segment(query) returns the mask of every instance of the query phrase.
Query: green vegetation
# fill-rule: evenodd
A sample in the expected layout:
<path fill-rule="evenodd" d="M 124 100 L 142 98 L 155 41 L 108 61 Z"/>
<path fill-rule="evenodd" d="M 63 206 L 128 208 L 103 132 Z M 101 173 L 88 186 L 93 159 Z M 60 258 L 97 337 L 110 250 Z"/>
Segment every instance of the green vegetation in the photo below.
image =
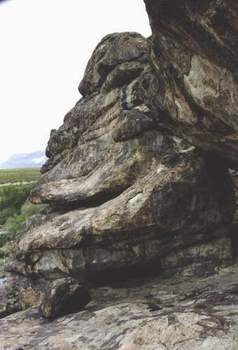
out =
<path fill-rule="evenodd" d="M 34 185 L 32 184 L 26 184 L 22 185 L 17 185 L 19 186 L 12 185 L 4 186 L 0 187 L 0 225 L 4 225 L 9 217 L 17 215 L 19 215 L 21 210 L 22 205 L 24 204 L 28 197 L 30 192 Z"/>
<path fill-rule="evenodd" d="M 39 205 L 35 205 L 31 203 L 28 201 L 26 201 L 21 208 L 20 213 L 10 217 L 7 220 L 5 226 L 9 233 L 13 235 L 13 236 L 19 232 L 26 221 L 27 221 L 33 216 L 39 213 L 43 206 Z"/>
<path fill-rule="evenodd" d="M 0 238 L 0 276 L 3 274 L 2 269 L 5 261 L 8 257 L 14 246 L 14 240 L 17 234 L 21 231 L 23 224 L 33 216 L 39 212 L 42 206 L 40 205 L 34 205 L 29 202 L 28 199 L 30 193 L 40 175 L 40 171 L 37 169 L 18 169 L 14 170 L 0 170 L 0 227 L 1 231 Z"/>
<path fill-rule="evenodd" d="M 31 190 L 34 186 L 34 182 L 37 181 L 40 175 L 40 169 L 14 169 L 12 170 L 0 170 L 0 225 L 4 225 L 8 220 L 12 221 L 12 226 L 14 220 L 19 221 L 23 220 L 23 216 L 27 216 L 27 214 L 21 212 L 23 204 L 25 203 L 29 195 Z M 17 217 L 21 215 L 21 218 Z M 32 207 L 36 207 L 32 205 Z"/>
<path fill-rule="evenodd" d="M 15 183 L 24 182 L 28 182 L 37 181 L 40 176 L 40 169 L 16 169 L 8 170 L 0 169 L 0 185 L 2 184 Z"/>

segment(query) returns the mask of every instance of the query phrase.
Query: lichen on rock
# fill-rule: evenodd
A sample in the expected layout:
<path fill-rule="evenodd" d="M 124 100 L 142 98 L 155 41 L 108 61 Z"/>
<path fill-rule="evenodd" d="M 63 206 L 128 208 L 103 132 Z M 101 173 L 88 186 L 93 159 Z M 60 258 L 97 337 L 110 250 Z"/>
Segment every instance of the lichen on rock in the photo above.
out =
<path fill-rule="evenodd" d="M 77 311 L 85 306 L 86 310 L 52 324 L 62 332 L 62 324 L 69 322 L 71 328 L 64 331 L 68 338 L 61 345 L 62 337 L 46 337 L 48 345 L 35 336 L 29 346 L 49 346 L 53 349 L 73 348 L 128 349 L 182 350 L 191 349 L 234 349 L 238 341 L 233 329 L 238 323 L 237 317 L 226 313 L 233 303 L 237 306 L 236 289 L 237 265 L 232 272 L 223 269 L 233 262 L 237 253 L 237 206 L 233 180 L 237 181 L 237 106 L 237 29 L 238 8 L 234 0 L 206 1 L 145 0 L 153 34 L 149 40 L 136 33 L 114 33 L 103 38 L 92 54 L 79 89 L 82 97 L 66 116 L 60 129 L 52 131 L 47 150 L 48 161 L 43 168 L 42 177 L 31 194 L 31 202 L 48 204 L 48 211 L 29 224 L 19 240 L 17 254 L 8 269 L 19 281 L 19 303 L 29 306 L 41 303 L 41 312 L 45 317 L 53 318 L 67 313 Z M 11 317 L 1 324 L 12 334 Z M 23 313 L 18 317 L 31 317 L 35 310 Z M 80 335 L 72 334 L 75 327 L 83 327 Z M 45 334 L 44 325 L 37 323 L 36 328 Z M 92 290 L 92 301 L 86 306 L 89 300 L 87 289 Z M 131 288 L 120 289 L 123 283 L 133 284 Z M 107 285 L 113 286 L 107 301 Z M 152 278 L 147 285 L 144 280 L 145 276 Z M 133 283 L 139 284 L 140 294 Z M 111 328 L 110 322 L 115 322 L 115 329 Z M 75 299 L 75 308 L 69 303 Z M 213 301 L 218 309 L 210 307 Z M 7 337 L 3 346 L 10 343 Z"/>
<path fill-rule="evenodd" d="M 210 274 L 216 266 L 231 261 L 231 247 L 229 239 L 225 239 L 222 245 L 217 244 L 227 233 L 234 211 L 233 186 L 227 169 L 216 157 L 202 152 L 182 140 L 162 132 L 156 128 L 157 112 L 154 108 L 154 101 L 160 92 L 160 84 L 150 64 L 148 41 L 137 33 L 118 33 L 105 37 L 97 47 L 90 60 L 80 87 L 84 96 L 65 118 L 63 126 L 50 139 L 48 149 L 49 157 L 49 167 L 30 196 L 34 203 L 47 203 L 52 207 L 53 213 L 41 218 L 42 224 L 32 225 L 22 237 L 19 243 L 19 253 L 21 264 L 17 264 L 17 272 L 27 276 L 50 279 L 61 278 L 66 274 L 77 278 L 80 282 L 92 285 L 133 275 L 138 271 L 146 269 L 158 273 L 162 270 L 169 270 L 168 258 L 174 256 L 174 268 L 198 263 L 202 259 L 207 262 L 206 270 L 193 268 L 194 273 Z M 62 141 L 61 136 L 63 132 L 67 141 L 66 153 L 61 153 Z M 76 141 L 72 145 L 72 130 Z M 214 245 L 214 249 L 205 249 L 210 245 Z M 183 259 L 178 258 L 182 253 Z"/>

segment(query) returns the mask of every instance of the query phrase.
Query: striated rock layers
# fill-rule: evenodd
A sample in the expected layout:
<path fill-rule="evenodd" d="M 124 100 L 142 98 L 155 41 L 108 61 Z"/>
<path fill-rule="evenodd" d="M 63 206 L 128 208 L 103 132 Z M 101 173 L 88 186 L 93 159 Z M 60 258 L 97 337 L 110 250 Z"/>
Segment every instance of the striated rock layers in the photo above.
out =
<path fill-rule="evenodd" d="M 234 211 L 233 186 L 227 168 L 217 157 L 200 151 L 186 142 L 157 129 L 158 111 L 156 107 L 157 99 L 161 94 L 161 85 L 150 59 L 150 45 L 146 39 L 135 33 L 116 33 L 106 37 L 99 43 L 90 60 L 79 89 L 83 97 L 65 117 L 63 126 L 58 130 L 52 132 L 47 151 L 49 160 L 44 169 L 45 173 L 31 195 L 32 203 L 46 203 L 52 208 L 51 212 L 32 223 L 22 237 L 18 245 L 17 263 L 10 269 L 36 281 L 41 279 L 49 281 L 66 276 L 74 277 L 81 283 L 94 285 L 127 278 L 146 271 L 156 273 L 178 271 L 187 267 L 187 274 L 210 274 L 218 265 L 231 261 L 231 246 L 228 234 Z"/>
<path fill-rule="evenodd" d="M 145 0 L 146 7 L 148 12 L 153 33 L 152 42 L 151 60 L 160 84 L 160 92 L 157 96 L 156 101 L 158 111 L 157 120 L 159 125 L 184 138 L 193 144 L 205 150 L 218 154 L 232 166 L 238 168 L 238 75 L 237 71 L 238 57 L 238 3 L 234 0 L 203 0 L 199 1 L 191 0 Z"/>
<path fill-rule="evenodd" d="M 16 257 L 9 269 L 13 276 L 21 276 L 20 301 L 22 306 L 36 305 L 43 298 L 41 309 L 44 316 L 53 318 L 69 311 L 80 310 L 91 299 L 87 287 L 92 288 L 151 274 L 194 276 L 197 284 L 187 290 L 184 281 L 175 280 L 152 282 L 145 293 L 141 283 L 141 298 L 126 299 L 125 304 L 120 304 L 117 298 L 110 297 L 108 302 L 119 304 L 102 310 L 94 304 L 86 311 L 54 323 L 55 331 L 60 331 L 61 337 L 46 336 L 47 328 L 41 323 L 35 324 L 35 331 L 41 336 L 33 337 L 27 348 L 42 348 L 44 340 L 53 349 L 119 349 L 123 350 L 152 349 L 234 349 L 238 339 L 233 328 L 238 323 L 236 315 L 224 315 L 224 309 L 237 302 L 237 284 L 233 281 L 225 290 L 217 291 L 219 284 L 237 277 L 237 271 L 222 280 L 217 276 L 203 283 L 199 276 L 208 276 L 232 261 L 235 248 L 237 224 L 233 219 L 235 208 L 234 186 L 228 168 L 233 168 L 232 175 L 235 179 L 238 166 L 237 130 L 238 126 L 237 52 L 238 6 L 235 1 L 145 0 L 153 32 L 149 40 L 136 33 L 117 33 L 109 35 L 100 42 L 90 60 L 79 88 L 82 98 L 66 116 L 60 130 L 53 130 L 47 148 L 48 161 L 43 168 L 43 174 L 38 184 L 31 194 L 31 202 L 48 204 L 46 212 L 28 224 L 18 243 Z M 11 317 L 0 324 L 2 328 L 13 337 L 15 326 Z M 169 293 L 174 281 L 174 296 L 179 293 L 178 288 L 185 290 L 182 297 L 173 301 Z M 20 315 L 16 322 L 21 323 L 21 317 L 28 319 L 36 317 L 29 311 Z M 11 338 L 0 336 L 3 346 L 10 346 Z M 200 301 L 194 299 L 200 282 L 202 288 Z M 62 345 L 64 324 L 70 325 L 64 331 L 69 342 Z M 108 325 L 116 319 L 119 323 L 113 331 Z M 78 338 L 73 331 L 75 326 L 83 330 Z M 94 289 L 91 303 L 100 298 Z M 211 310 L 210 303 L 217 301 L 217 309 Z M 22 325 L 23 333 L 28 324 L 26 320 Z M 103 326 L 110 335 L 106 340 Z M 138 293 L 134 288 L 125 293 Z M 153 308 L 148 312 L 145 302 Z M 72 308 L 72 297 L 77 308 Z M 227 292 L 227 301 L 221 298 Z"/>

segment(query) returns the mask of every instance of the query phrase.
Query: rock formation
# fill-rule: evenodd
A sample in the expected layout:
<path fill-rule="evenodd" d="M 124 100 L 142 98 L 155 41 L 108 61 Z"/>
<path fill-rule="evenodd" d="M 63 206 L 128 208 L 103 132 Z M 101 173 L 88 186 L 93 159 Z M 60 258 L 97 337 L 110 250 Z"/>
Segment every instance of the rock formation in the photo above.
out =
<path fill-rule="evenodd" d="M 85 287 L 80 285 L 77 281 L 71 278 L 61 278 L 63 279 L 58 279 L 52 282 L 45 294 L 44 298 L 41 303 L 40 307 L 40 311 L 45 318 L 51 320 L 61 316 L 69 314 L 75 312 L 80 311 L 90 302 L 91 298 L 88 291 Z"/>
<path fill-rule="evenodd" d="M 85 312 L 79 313 L 73 318 L 67 335 L 71 341 L 65 343 L 66 348 L 89 349 L 147 349 L 220 349 L 234 349 L 238 338 L 230 324 L 238 324 L 238 317 L 222 314 L 222 294 L 225 298 L 224 307 L 229 309 L 232 302 L 238 305 L 235 282 L 230 281 L 237 276 L 236 269 L 232 272 L 225 270 L 222 282 L 230 282 L 219 291 L 215 290 L 219 284 L 220 276 L 207 277 L 234 262 L 237 224 L 233 219 L 236 208 L 233 177 L 237 182 L 235 171 L 238 167 L 237 146 L 237 106 L 238 98 L 236 65 L 237 61 L 238 7 L 234 1 L 205 1 L 145 0 L 146 7 L 150 18 L 153 34 L 148 40 L 136 33 L 116 33 L 106 36 L 96 48 L 87 66 L 84 77 L 79 87 L 82 98 L 65 117 L 63 125 L 57 130 L 52 130 L 47 149 L 48 162 L 43 168 L 43 174 L 38 184 L 31 194 L 31 202 L 47 204 L 46 212 L 28 224 L 18 243 L 16 257 L 8 269 L 19 286 L 18 301 L 21 307 L 41 304 L 41 311 L 44 316 L 52 318 L 73 310 L 71 301 L 78 298 L 76 312 L 90 300 L 84 285 L 93 290 L 92 301 Z M 65 349 L 58 339 L 51 337 L 46 346 L 37 337 L 28 343 L 28 348 Z M 128 296 L 123 298 L 115 283 L 135 283 L 135 277 L 141 291 L 138 296 L 134 285 L 127 289 Z M 118 320 L 117 331 L 107 328 L 109 313 Z M 3 320 L 2 326 L 12 337 L 12 317 Z M 103 299 L 104 285 L 115 285 L 106 303 Z M 81 338 L 74 338 L 73 327 L 82 327 Z M 98 327 L 94 334 L 96 338 L 89 336 L 95 321 Z M 193 277 L 192 285 L 177 275 Z M 150 275 L 155 277 L 146 285 L 142 278 Z M 8 338 L 0 338 L 5 347 L 11 346 Z M 19 320 L 33 314 L 29 311 L 19 315 Z M 111 336 L 104 340 L 104 325 Z M 215 309 L 210 309 L 209 304 L 214 296 Z M 157 275 L 170 276 L 169 280 L 158 279 Z M 42 327 L 40 322 L 34 327 L 41 333 Z M 169 337 L 177 329 L 174 343 Z M 149 328 L 154 335 L 153 339 L 148 337 Z M 128 322 L 122 327 L 118 324 L 126 319 Z M 177 288 L 184 289 L 180 297 Z M 174 296 L 169 295 L 169 289 L 173 290 Z M 135 293 L 138 297 L 132 298 L 130 293 Z M 163 300 L 163 286 L 166 291 Z"/>
<path fill-rule="evenodd" d="M 1 350 L 92 350 L 202 350 L 237 350 L 238 338 L 237 328 L 238 324 L 238 265 L 231 269 L 221 270 L 219 275 L 212 276 L 205 279 L 195 277 L 186 279 L 175 277 L 168 279 L 156 278 L 152 280 L 143 280 L 111 287 L 102 287 L 91 291 L 92 301 L 83 311 L 60 318 L 50 323 L 39 317 L 37 307 L 6 317 L 0 321 L 0 338 Z"/>
<path fill-rule="evenodd" d="M 83 97 L 66 116 L 62 127 L 57 131 L 52 132 L 47 151 L 49 161 L 45 168 L 45 173 L 31 195 L 31 200 L 35 203 L 45 203 L 50 205 L 53 211 L 29 227 L 19 242 L 17 272 L 27 276 L 50 280 L 68 275 L 75 277 L 81 282 L 93 285 L 114 279 L 120 279 L 145 269 L 155 271 L 175 269 L 188 265 L 196 273 L 208 274 L 218 265 L 231 259 L 230 240 L 226 238 L 234 210 L 233 186 L 227 168 L 214 156 L 205 154 L 179 139 L 156 130 L 157 111 L 154 107 L 154 101 L 160 92 L 160 85 L 149 61 L 149 47 L 146 39 L 135 33 L 110 34 L 100 42 L 89 61 L 84 78 L 79 87 Z"/>
<path fill-rule="evenodd" d="M 238 3 L 233 0 L 204 0 L 200 1 L 186 0 L 179 1 L 175 0 L 145 0 L 146 6 L 148 12 L 153 33 L 152 40 L 151 61 L 160 83 L 160 92 L 157 96 L 157 121 L 159 126 L 165 128 L 187 140 L 198 147 L 217 154 L 231 166 L 238 168 L 238 140 L 237 136 L 238 126 L 238 85 L 237 81 L 238 45 Z"/>

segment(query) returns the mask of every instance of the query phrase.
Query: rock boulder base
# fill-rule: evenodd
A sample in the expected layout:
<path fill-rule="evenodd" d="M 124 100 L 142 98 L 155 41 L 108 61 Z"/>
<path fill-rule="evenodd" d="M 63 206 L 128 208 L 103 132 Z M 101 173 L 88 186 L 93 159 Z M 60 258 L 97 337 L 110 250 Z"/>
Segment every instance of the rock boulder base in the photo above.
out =
<path fill-rule="evenodd" d="M 86 287 L 81 285 L 75 280 L 71 278 L 65 278 L 56 280 L 50 284 L 42 302 L 40 306 L 40 311 L 43 316 L 48 319 L 53 319 L 63 315 L 72 313 L 77 312 L 83 309 L 85 305 L 89 303 L 91 299 L 88 291 Z"/>

